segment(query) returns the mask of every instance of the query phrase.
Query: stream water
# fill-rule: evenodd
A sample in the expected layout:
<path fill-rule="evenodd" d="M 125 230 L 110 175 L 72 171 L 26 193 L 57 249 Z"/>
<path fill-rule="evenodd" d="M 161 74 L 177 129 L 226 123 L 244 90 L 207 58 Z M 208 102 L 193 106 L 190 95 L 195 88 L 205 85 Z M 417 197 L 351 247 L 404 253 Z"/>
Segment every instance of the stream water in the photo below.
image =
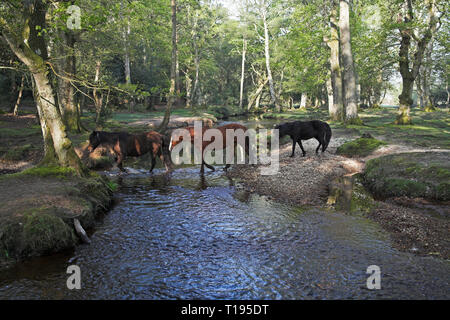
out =
<path fill-rule="evenodd" d="M 198 167 L 179 168 L 169 178 L 159 169 L 151 176 L 145 171 L 114 178 L 120 186 L 115 207 L 102 217 L 91 236 L 92 244 L 81 245 L 72 251 L 31 260 L 0 273 L 0 299 L 282 299 L 345 299 L 368 298 L 372 299 L 409 298 L 450 299 L 449 262 L 432 257 L 420 257 L 393 249 L 388 237 L 376 224 L 363 217 L 316 209 L 301 209 L 273 202 L 264 197 L 248 194 L 219 170 L 200 176 Z M 370 290 L 366 288 L 367 271 L 369 265 L 378 265 L 381 270 L 381 290 Z M 66 286 L 68 265 L 78 265 L 81 270 L 81 290 L 69 290 Z"/>

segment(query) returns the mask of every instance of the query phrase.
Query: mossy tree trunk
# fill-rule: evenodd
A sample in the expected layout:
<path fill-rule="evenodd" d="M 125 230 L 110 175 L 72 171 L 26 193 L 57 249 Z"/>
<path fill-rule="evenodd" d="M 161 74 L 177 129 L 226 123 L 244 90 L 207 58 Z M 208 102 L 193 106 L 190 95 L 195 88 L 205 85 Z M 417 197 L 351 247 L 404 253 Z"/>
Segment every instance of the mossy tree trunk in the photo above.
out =
<path fill-rule="evenodd" d="M 41 1 L 36 1 L 31 6 L 26 6 L 23 13 L 26 23 L 23 31 L 20 35 L 14 34 L 15 30 L 11 30 L 8 24 L 2 24 L 2 36 L 16 56 L 28 67 L 34 81 L 38 110 L 45 142 L 48 146 L 51 137 L 55 154 L 59 165 L 73 168 L 80 174 L 84 174 L 86 169 L 75 152 L 71 142 L 66 133 L 66 129 L 63 123 L 60 112 L 57 107 L 54 92 L 49 79 L 49 70 L 47 66 L 45 57 L 47 57 L 45 39 L 37 31 L 36 25 L 45 28 L 45 17 L 47 10 L 47 4 Z M 47 156 L 51 157 L 50 152 Z"/>
<path fill-rule="evenodd" d="M 33 95 L 34 99 L 36 103 L 37 112 L 39 119 L 43 136 L 44 148 L 44 156 L 39 165 L 57 165 L 58 162 L 50 130 L 43 114 L 41 103 L 36 87 L 34 79 L 32 79 Z"/>
<path fill-rule="evenodd" d="M 413 103 L 412 95 L 413 91 L 413 85 L 418 75 L 423 59 L 424 53 L 428 44 L 437 30 L 438 20 L 437 15 L 436 0 L 427 0 L 428 14 L 428 25 L 422 38 L 418 39 L 412 62 L 410 60 L 410 53 L 413 31 L 410 26 L 414 19 L 413 10 L 413 0 L 404 0 L 403 7 L 405 14 L 399 17 L 401 41 L 399 53 L 399 66 L 403 84 L 402 91 L 399 97 L 399 110 L 395 124 L 404 125 L 411 124 L 410 109 Z"/>

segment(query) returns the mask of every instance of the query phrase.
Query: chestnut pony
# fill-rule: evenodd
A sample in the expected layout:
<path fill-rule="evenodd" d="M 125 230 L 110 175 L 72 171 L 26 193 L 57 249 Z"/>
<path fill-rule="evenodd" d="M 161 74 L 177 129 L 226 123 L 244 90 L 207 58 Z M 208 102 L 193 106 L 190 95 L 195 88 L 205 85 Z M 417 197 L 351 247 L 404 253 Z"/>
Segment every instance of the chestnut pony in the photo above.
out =
<path fill-rule="evenodd" d="M 121 171 L 125 171 L 122 165 L 124 158 L 128 156 L 138 157 L 150 152 L 152 162 L 150 171 L 151 173 L 156 163 L 155 157 L 159 157 L 166 168 L 166 171 L 170 171 L 171 164 L 170 159 L 170 154 L 168 150 L 168 144 L 165 137 L 157 132 L 153 131 L 137 134 L 130 134 L 126 132 L 115 132 L 93 131 L 89 137 L 89 142 L 88 151 L 91 152 L 101 145 L 108 147 L 116 156 L 118 166 Z"/>
<path fill-rule="evenodd" d="M 237 138 L 235 136 L 233 141 L 227 141 L 226 131 L 231 130 L 235 131 L 240 129 L 244 131 L 244 134 L 248 130 L 245 126 L 235 123 L 231 123 L 213 129 L 221 130 L 223 141 L 222 145 L 224 149 L 231 146 L 233 147 L 238 144 Z M 203 152 L 207 146 L 215 141 L 215 137 L 212 137 L 211 141 L 205 141 L 202 139 L 201 151 L 202 159 L 201 169 L 200 172 L 203 173 L 204 171 L 204 165 L 213 171 L 215 171 L 214 167 L 208 164 L 204 160 L 204 156 Z M 169 144 L 169 150 L 172 150 L 175 146 L 183 141 L 183 136 L 179 136 L 175 134 L 172 134 L 171 141 Z M 184 128 L 184 129 L 188 130 L 191 138 L 191 143 L 194 144 L 195 134 L 194 136 L 195 131 L 193 126 Z M 247 135 L 245 138 L 245 146 L 242 146 L 244 149 L 247 156 L 249 155 L 249 139 Z M 202 137 L 209 128 L 202 127 Z M 230 164 L 226 164 L 224 170 L 227 170 L 230 166 Z"/>

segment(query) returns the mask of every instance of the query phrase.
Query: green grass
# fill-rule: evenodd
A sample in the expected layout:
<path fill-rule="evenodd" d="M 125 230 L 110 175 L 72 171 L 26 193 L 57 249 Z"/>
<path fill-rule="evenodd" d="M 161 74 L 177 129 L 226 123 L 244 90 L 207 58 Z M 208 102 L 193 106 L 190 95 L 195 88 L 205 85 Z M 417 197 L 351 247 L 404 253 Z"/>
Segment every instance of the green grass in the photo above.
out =
<path fill-rule="evenodd" d="M 20 138 L 27 137 L 39 134 L 41 133 L 41 130 L 39 126 L 34 126 L 23 128 L 10 128 L 0 127 L 0 139 L 9 138 Z"/>
<path fill-rule="evenodd" d="M 1 149 L 6 151 L 4 155 L 3 154 L 2 159 L 9 161 L 19 161 L 23 159 L 27 154 L 27 153 L 33 149 L 33 147 L 30 143 L 25 145 L 7 148 L 3 148 Z"/>
<path fill-rule="evenodd" d="M 397 110 L 393 109 L 384 108 L 375 110 L 365 110 L 359 115 L 364 125 L 355 125 L 333 124 L 331 128 L 349 129 L 353 130 L 356 134 L 369 133 L 375 136 L 382 136 L 384 141 L 391 143 L 399 143 L 407 145 L 434 148 L 441 148 L 450 149 L 450 116 L 447 112 L 441 111 L 437 111 L 429 113 L 414 109 L 411 111 L 412 121 L 412 125 L 394 125 Z"/>

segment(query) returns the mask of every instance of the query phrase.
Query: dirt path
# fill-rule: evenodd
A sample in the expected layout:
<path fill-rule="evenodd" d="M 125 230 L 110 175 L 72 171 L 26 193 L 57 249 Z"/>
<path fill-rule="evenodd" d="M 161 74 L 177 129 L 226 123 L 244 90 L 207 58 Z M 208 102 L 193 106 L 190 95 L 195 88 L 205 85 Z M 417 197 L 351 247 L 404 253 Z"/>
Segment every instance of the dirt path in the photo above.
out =
<path fill-rule="evenodd" d="M 202 121 L 203 125 L 208 127 L 212 127 L 217 120 L 213 118 L 209 115 L 210 116 L 185 117 L 183 116 L 171 115 L 170 120 L 168 126 L 170 128 L 175 128 L 182 127 L 193 126 L 195 121 Z M 128 123 L 128 125 L 133 126 L 144 126 L 142 125 L 148 126 L 152 128 L 157 128 L 161 124 L 163 120 L 162 116 L 158 117 L 146 118 Z"/>

